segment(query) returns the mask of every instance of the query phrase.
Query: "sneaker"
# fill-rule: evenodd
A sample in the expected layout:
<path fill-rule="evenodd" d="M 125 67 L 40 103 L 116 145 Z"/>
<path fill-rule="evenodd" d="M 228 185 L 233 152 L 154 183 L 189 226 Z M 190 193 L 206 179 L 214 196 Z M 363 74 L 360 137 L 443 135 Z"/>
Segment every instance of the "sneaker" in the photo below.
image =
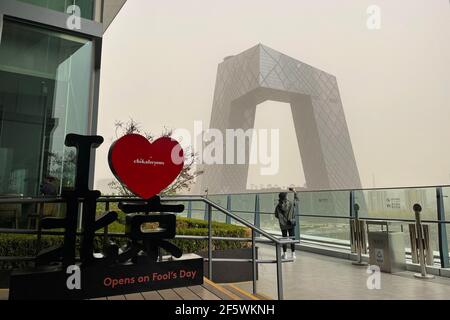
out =
<path fill-rule="evenodd" d="M 295 260 L 296 260 L 296 254 L 294 251 L 292 254 L 292 259 Z"/>
<path fill-rule="evenodd" d="M 282 255 L 282 259 L 284 260 L 287 259 L 287 252 L 284 252 Z"/>

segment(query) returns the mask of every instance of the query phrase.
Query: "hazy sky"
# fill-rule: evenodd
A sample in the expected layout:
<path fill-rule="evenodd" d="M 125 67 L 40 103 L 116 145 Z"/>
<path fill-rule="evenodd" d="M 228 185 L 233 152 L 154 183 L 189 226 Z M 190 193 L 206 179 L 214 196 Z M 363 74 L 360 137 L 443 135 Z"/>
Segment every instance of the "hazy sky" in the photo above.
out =
<path fill-rule="evenodd" d="M 114 135 L 113 122 L 133 118 L 139 121 L 145 129 L 158 133 L 165 127 L 193 129 L 194 120 L 203 120 L 206 128 L 209 124 L 218 62 L 226 56 L 239 53 L 259 43 L 266 45 L 336 76 L 338 83 L 363 187 L 380 187 L 418 185 L 450 184 L 450 6 L 448 0 L 338 0 L 129 0 L 104 36 L 99 121 L 99 133 L 105 137 L 105 143 L 97 153 L 96 181 L 112 177 L 107 164 L 107 151 Z M 281 168 L 279 176 L 259 177 L 257 168 L 251 168 L 248 182 L 254 184 L 303 185 L 304 179 L 289 106 L 279 103 L 267 102 L 257 108 L 256 128 L 281 128 Z M 381 7 L 381 30 L 369 30 L 366 25 L 368 16 L 366 10 L 371 4 Z M 275 111 L 279 118 L 272 117 Z"/>

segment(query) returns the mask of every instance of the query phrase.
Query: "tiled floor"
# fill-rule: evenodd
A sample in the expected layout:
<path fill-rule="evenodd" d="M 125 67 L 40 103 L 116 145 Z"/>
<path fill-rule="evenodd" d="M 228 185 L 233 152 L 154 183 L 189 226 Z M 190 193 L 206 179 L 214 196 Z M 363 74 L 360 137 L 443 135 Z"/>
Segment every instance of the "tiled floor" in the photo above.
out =
<path fill-rule="evenodd" d="M 365 300 L 386 299 L 450 299 L 450 278 L 437 277 L 432 280 L 415 279 L 412 272 L 403 272 L 396 275 L 381 273 L 381 290 L 368 290 L 367 283 L 369 275 L 366 267 L 353 266 L 350 261 L 306 252 L 298 251 L 296 262 L 283 264 L 284 299 L 361 299 Z M 260 279 L 258 283 L 258 292 L 276 299 L 276 268 L 274 264 L 260 265 Z M 259 251 L 263 258 L 269 257 L 274 258 L 275 252 L 273 247 L 262 246 Z M 239 283 L 240 287 L 251 292 L 251 283 Z"/>

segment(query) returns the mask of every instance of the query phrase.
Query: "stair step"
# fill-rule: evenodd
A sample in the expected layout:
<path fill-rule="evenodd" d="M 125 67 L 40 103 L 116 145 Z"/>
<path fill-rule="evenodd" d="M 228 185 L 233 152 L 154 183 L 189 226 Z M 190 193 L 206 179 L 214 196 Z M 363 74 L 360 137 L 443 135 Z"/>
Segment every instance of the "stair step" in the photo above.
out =
<path fill-rule="evenodd" d="M 208 279 L 208 278 L 204 277 L 204 287 L 206 288 L 213 293 L 223 300 L 242 300 L 242 298 L 231 292 L 225 288 L 221 285 L 215 283 Z"/>
<path fill-rule="evenodd" d="M 241 298 L 241 300 L 260 300 L 260 298 L 232 284 L 223 285 L 224 288 Z"/>
<path fill-rule="evenodd" d="M 261 300 L 273 300 L 273 298 L 270 298 L 270 297 L 263 294 L 257 293 L 255 294 L 253 294 Z"/>

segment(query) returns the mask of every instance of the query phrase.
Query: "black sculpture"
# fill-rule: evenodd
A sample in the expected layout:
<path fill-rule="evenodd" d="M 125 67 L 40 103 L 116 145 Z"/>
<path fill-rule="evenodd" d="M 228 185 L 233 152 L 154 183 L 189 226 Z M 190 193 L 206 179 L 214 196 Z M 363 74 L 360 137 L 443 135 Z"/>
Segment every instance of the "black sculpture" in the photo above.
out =
<path fill-rule="evenodd" d="M 118 214 L 112 210 L 96 218 L 97 201 L 102 194 L 98 191 L 89 190 L 89 179 L 91 152 L 105 141 L 99 136 L 83 136 L 69 133 L 65 141 L 66 146 L 77 148 L 75 189 L 62 192 L 62 196 L 67 206 L 65 218 L 44 218 L 41 222 L 42 230 L 57 229 L 64 229 L 64 240 L 63 245 L 41 251 L 36 258 L 36 269 L 21 271 L 11 274 L 10 299 L 76 299 L 112 295 L 110 291 L 114 289 L 114 294 L 137 292 L 143 290 L 154 290 L 202 283 L 203 271 L 203 260 L 197 256 L 188 256 L 176 261 L 158 259 L 161 248 L 176 258 L 182 258 L 182 251 L 168 240 L 175 238 L 176 232 L 176 215 L 172 214 L 184 211 L 184 205 L 163 205 L 158 195 L 148 200 L 125 202 L 119 203 L 119 208 L 126 213 L 126 235 L 129 243 L 123 248 L 111 242 L 105 247 L 100 257 L 94 254 L 95 233 L 117 220 Z M 198 270 L 196 279 L 187 280 L 174 278 L 172 282 L 156 283 L 135 281 L 127 287 L 111 288 L 106 285 L 111 276 L 144 279 L 150 271 L 161 272 L 168 270 L 186 269 Z M 83 288 L 77 293 L 66 286 L 67 270 L 71 266 L 77 266 L 83 274 Z M 79 249 L 80 255 L 77 259 L 77 222 L 80 217 L 82 221 L 81 239 Z M 156 223 L 158 228 L 148 231 L 143 230 L 143 224 Z M 82 202 L 81 218 L 79 215 Z M 36 289 L 32 286 L 42 286 Z"/>
<path fill-rule="evenodd" d="M 131 259 L 135 264 L 146 259 L 151 262 L 156 262 L 159 255 L 159 249 L 163 248 L 177 258 L 182 257 L 182 251 L 173 244 L 163 239 L 174 239 L 176 231 L 176 216 L 164 212 L 173 212 L 178 213 L 184 210 L 184 205 L 162 205 L 158 195 L 147 201 L 119 203 L 119 209 L 128 214 L 126 218 L 126 234 L 130 240 L 129 245 L 125 248 L 123 253 L 119 253 L 120 249 L 116 244 L 110 243 L 107 247 L 103 258 L 94 258 L 94 242 L 95 232 L 107 226 L 117 220 L 118 215 L 115 211 L 108 212 L 96 219 L 96 210 L 97 200 L 101 195 L 99 191 L 91 191 L 88 187 L 89 168 L 91 153 L 91 149 L 96 148 L 102 144 L 103 138 L 99 136 L 84 136 L 69 134 L 66 138 L 65 145 L 77 148 L 77 170 L 75 184 L 75 190 L 63 192 L 62 197 L 67 201 L 67 213 L 65 218 L 43 218 L 42 223 L 42 229 L 55 229 L 64 228 L 64 244 L 60 247 L 51 248 L 39 253 L 36 260 L 37 264 L 41 266 L 62 260 L 62 266 L 68 266 L 76 263 L 75 248 L 79 204 L 83 202 L 82 219 L 82 239 L 80 249 L 80 258 L 82 266 L 97 263 L 105 264 L 124 263 Z M 147 223 L 158 223 L 162 228 L 154 232 L 142 232 L 142 225 Z"/>

